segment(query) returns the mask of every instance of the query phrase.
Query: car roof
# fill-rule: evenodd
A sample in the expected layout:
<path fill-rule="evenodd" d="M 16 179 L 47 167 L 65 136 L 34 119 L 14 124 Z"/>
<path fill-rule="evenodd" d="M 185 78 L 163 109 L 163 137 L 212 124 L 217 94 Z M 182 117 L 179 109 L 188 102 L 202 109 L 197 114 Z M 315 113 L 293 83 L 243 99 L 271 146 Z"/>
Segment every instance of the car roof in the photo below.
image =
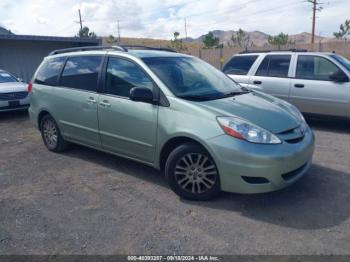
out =
<path fill-rule="evenodd" d="M 150 50 L 128 50 L 128 52 L 127 53 L 134 56 L 139 58 L 154 57 L 188 57 L 189 55 L 173 52 L 166 51 Z M 110 52 L 108 53 L 111 53 L 116 52 L 114 51 Z"/>
<path fill-rule="evenodd" d="M 274 54 L 272 55 L 279 54 L 293 54 L 312 55 L 332 55 L 336 53 L 328 52 L 323 52 L 305 51 L 293 51 L 285 50 L 287 51 L 280 50 L 282 51 L 254 51 L 244 52 L 234 55 L 237 56 L 262 55 L 267 54 L 265 55 Z"/>
<path fill-rule="evenodd" d="M 127 49 L 125 48 L 124 50 L 119 47 L 108 47 L 96 48 L 96 50 L 92 47 L 87 47 L 85 50 L 84 46 L 81 51 L 79 48 L 74 48 L 58 50 L 54 51 L 47 56 L 47 58 L 55 57 L 59 57 L 87 55 L 100 55 L 113 54 L 125 56 L 130 56 L 138 58 L 161 57 L 190 57 L 189 55 L 178 53 L 169 49 L 161 50 L 156 49 L 158 48 L 150 49 L 131 49 L 133 48 Z"/>

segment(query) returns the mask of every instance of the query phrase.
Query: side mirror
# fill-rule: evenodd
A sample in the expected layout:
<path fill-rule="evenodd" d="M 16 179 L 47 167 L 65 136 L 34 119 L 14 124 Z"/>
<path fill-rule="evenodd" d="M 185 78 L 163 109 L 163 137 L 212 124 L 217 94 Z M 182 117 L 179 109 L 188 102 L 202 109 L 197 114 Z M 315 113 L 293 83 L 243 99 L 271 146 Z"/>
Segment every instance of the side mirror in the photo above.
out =
<path fill-rule="evenodd" d="M 332 81 L 341 83 L 339 82 L 349 82 L 349 78 L 344 72 L 340 71 L 336 72 L 330 75 L 329 78 Z"/>
<path fill-rule="evenodd" d="M 22 78 L 18 78 L 16 79 L 20 82 L 23 82 L 23 79 Z"/>
<path fill-rule="evenodd" d="M 150 89 L 141 87 L 135 87 L 130 90 L 130 99 L 133 101 L 149 103 L 153 103 L 153 93 Z"/>

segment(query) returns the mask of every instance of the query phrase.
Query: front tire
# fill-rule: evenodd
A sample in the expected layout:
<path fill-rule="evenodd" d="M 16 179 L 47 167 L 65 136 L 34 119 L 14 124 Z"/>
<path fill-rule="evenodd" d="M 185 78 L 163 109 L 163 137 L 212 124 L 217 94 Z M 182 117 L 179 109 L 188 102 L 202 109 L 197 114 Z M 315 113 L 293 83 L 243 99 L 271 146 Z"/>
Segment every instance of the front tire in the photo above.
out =
<path fill-rule="evenodd" d="M 65 150 L 68 146 L 68 142 L 65 141 L 61 135 L 59 128 L 57 124 L 53 118 L 49 115 L 47 113 L 42 119 L 40 123 L 40 129 L 42 138 L 47 149 L 54 152 L 61 152 Z"/>
<path fill-rule="evenodd" d="M 220 183 L 219 174 L 215 162 L 207 151 L 199 145 L 192 143 L 187 143 L 182 145 L 181 145 L 171 152 L 166 163 L 165 170 L 165 174 L 170 187 L 178 195 L 182 198 L 190 200 L 197 200 L 202 201 L 211 199 L 217 196 L 220 192 Z"/>

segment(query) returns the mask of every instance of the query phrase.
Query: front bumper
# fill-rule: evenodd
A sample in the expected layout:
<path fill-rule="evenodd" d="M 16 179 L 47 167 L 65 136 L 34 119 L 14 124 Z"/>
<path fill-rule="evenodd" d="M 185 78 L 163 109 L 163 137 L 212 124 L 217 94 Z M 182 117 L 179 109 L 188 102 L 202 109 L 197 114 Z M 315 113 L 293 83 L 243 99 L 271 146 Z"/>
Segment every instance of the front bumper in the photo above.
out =
<path fill-rule="evenodd" d="M 220 175 L 221 189 L 224 191 L 239 193 L 260 193 L 274 191 L 288 186 L 292 184 L 302 177 L 307 171 L 311 164 L 314 147 L 314 135 L 309 127 L 302 141 L 295 143 L 290 143 L 284 142 L 281 144 L 276 145 L 256 144 L 234 138 L 227 135 L 223 135 L 213 138 L 208 141 L 209 150 L 215 161 Z"/>

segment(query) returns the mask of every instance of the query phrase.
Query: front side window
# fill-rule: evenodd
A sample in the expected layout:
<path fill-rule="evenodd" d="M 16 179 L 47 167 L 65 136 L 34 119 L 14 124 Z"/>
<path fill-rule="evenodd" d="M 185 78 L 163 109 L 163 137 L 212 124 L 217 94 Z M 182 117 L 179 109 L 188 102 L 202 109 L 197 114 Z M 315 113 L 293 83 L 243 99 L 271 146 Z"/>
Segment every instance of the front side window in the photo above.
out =
<path fill-rule="evenodd" d="M 336 65 L 324 57 L 308 55 L 299 55 L 297 64 L 296 73 L 296 78 L 299 79 L 321 80 L 325 81 L 329 81 L 331 75 L 339 73 L 339 74 L 343 73 Z"/>
<path fill-rule="evenodd" d="M 284 77 L 288 77 L 289 65 L 290 65 L 291 55 L 267 55 L 263 60 L 260 65 L 258 69 L 257 68 L 256 76 L 281 77 L 284 78 Z"/>
<path fill-rule="evenodd" d="M 90 91 L 97 91 L 98 77 L 99 72 L 101 64 L 102 58 L 101 56 L 77 56 L 73 57 L 69 57 L 67 61 L 61 77 L 61 83 L 60 81 L 61 86 Z"/>
<path fill-rule="evenodd" d="M 334 54 L 330 56 L 341 64 L 348 70 L 350 71 L 350 61 L 347 59 L 339 55 Z"/>
<path fill-rule="evenodd" d="M 106 93 L 118 96 L 125 97 L 130 97 L 130 90 L 135 87 L 142 87 L 152 89 L 153 87 L 153 83 L 148 77 L 140 68 L 139 66 L 134 63 L 124 59 L 112 57 L 110 57 L 108 61 L 107 67 L 106 80 Z"/>
<path fill-rule="evenodd" d="M 57 84 L 58 76 L 65 61 L 66 57 L 56 57 L 58 58 L 53 58 L 45 60 L 40 68 L 35 78 L 34 83 L 45 85 L 56 86 Z"/>
<path fill-rule="evenodd" d="M 191 57 L 151 57 L 147 58 L 143 58 L 143 60 L 150 68 L 169 89 L 175 96 L 193 100 L 207 100 L 218 99 L 230 96 L 234 93 L 242 92 L 242 88 L 222 72 L 211 66 L 205 62 L 199 59 Z"/>
<path fill-rule="evenodd" d="M 242 75 L 247 75 L 251 67 L 254 63 L 256 60 L 258 56 L 256 55 L 245 55 L 243 56 L 236 56 L 234 57 L 224 66 L 223 71 L 225 74 Z"/>

